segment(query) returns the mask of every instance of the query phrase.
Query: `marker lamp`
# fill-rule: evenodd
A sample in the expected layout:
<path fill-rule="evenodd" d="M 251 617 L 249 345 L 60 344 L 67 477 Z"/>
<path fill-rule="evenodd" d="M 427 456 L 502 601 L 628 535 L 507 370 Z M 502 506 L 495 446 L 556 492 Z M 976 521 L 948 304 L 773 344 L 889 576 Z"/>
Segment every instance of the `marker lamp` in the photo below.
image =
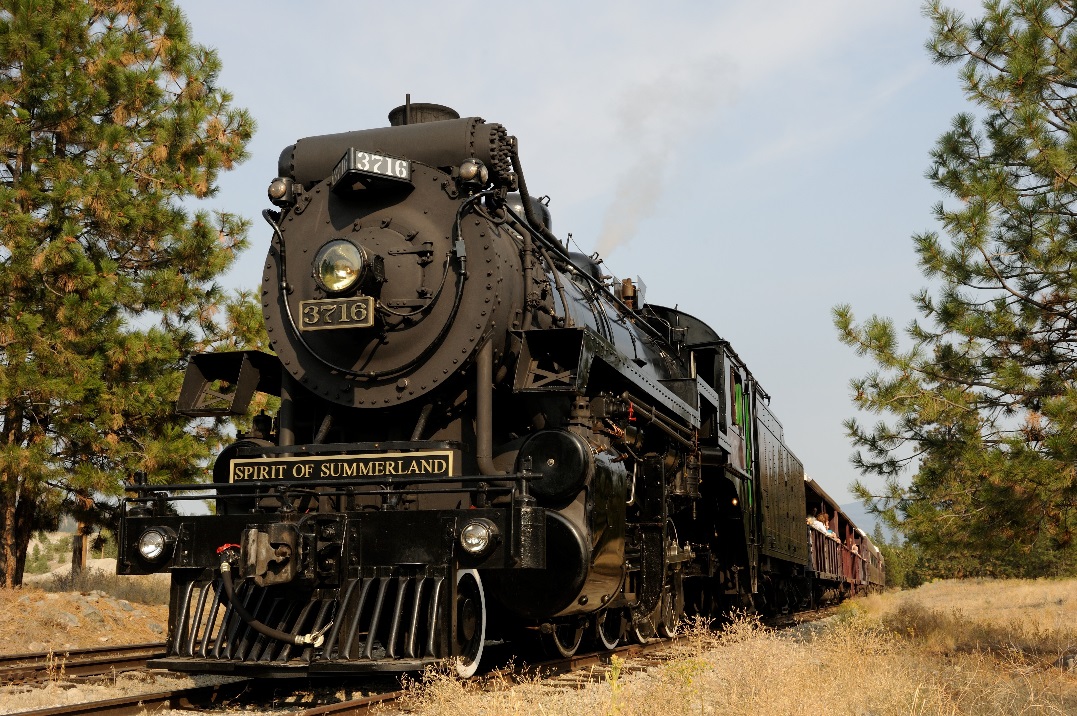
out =
<path fill-rule="evenodd" d="M 497 528 L 490 520 L 479 519 L 468 522 L 461 530 L 459 540 L 461 547 L 471 555 L 481 555 L 490 549 L 497 537 Z"/>

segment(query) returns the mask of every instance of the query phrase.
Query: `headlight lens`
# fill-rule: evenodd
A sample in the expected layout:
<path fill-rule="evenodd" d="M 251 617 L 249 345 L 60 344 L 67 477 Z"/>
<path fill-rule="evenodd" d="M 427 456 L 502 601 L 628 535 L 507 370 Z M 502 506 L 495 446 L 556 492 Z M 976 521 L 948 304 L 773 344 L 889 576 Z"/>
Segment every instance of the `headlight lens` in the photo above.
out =
<path fill-rule="evenodd" d="M 145 531 L 140 537 L 138 543 L 138 550 L 141 556 L 146 560 L 151 562 L 155 562 L 159 561 L 165 557 L 175 539 L 160 529 L 152 528 Z"/>
<path fill-rule="evenodd" d="M 474 555 L 481 554 L 488 550 L 495 540 L 497 533 L 496 527 L 487 520 L 474 520 L 467 523 L 460 532 L 460 545 L 467 552 Z"/>
<path fill-rule="evenodd" d="M 317 255 L 315 262 L 315 274 L 321 286 L 326 290 L 333 293 L 341 292 L 354 286 L 361 276 L 365 263 L 362 251 L 349 241 L 343 240 L 334 240 L 324 245 Z"/>

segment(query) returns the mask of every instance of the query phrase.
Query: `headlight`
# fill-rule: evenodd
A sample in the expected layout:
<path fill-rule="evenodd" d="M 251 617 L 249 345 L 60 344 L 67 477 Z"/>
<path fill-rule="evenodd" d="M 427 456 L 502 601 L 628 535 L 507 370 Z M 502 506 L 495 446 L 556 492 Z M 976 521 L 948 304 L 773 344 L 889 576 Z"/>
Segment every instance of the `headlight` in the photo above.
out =
<path fill-rule="evenodd" d="M 167 557 L 175 542 L 175 534 L 167 528 L 150 528 L 140 536 L 137 547 L 140 554 L 144 559 L 150 562 L 157 562 Z"/>
<path fill-rule="evenodd" d="M 363 252 L 351 242 L 344 240 L 334 240 L 324 245 L 317 254 L 315 261 L 315 276 L 322 288 L 331 293 L 337 293 L 347 290 L 356 284 L 362 274 L 365 264 Z"/>
<path fill-rule="evenodd" d="M 461 547 L 467 552 L 473 555 L 479 555 L 487 551 L 495 542 L 498 534 L 496 526 L 487 519 L 478 519 L 468 522 L 461 531 L 459 539 Z"/>

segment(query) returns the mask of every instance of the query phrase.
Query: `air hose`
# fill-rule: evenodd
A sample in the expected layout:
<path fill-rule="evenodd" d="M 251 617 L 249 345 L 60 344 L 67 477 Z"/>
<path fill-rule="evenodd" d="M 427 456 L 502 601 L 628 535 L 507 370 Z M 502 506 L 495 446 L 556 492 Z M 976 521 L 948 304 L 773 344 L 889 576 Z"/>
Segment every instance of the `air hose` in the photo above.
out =
<path fill-rule="evenodd" d="M 324 642 L 324 634 L 332 626 L 333 622 L 329 622 L 326 626 L 319 630 L 306 634 L 292 634 L 268 626 L 254 618 L 246 609 L 239 600 L 235 599 L 232 577 L 232 567 L 227 558 L 228 553 L 233 550 L 235 546 L 222 550 L 222 560 L 219 568 L 221 575 L 224 592 L 228 602 L 243 621 L 255 631 L 268 637 L 294 645 L 320 647 Z"/>

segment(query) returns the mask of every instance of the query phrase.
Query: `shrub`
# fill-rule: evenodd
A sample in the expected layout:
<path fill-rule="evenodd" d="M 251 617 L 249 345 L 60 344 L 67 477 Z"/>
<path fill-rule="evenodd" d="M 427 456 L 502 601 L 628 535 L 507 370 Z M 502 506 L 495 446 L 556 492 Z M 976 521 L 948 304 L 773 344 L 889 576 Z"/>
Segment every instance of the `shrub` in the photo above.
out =
<path fill-rule="evenodd" d="M 146 604 L 167 604 L 169 597 L 169 582 L 166 575 L 124 576 L 109 573 L 99 570 L 89 569 L 74 577 L 67 573 L 55 575 L 35 586 L 47 592 L 83 592 L 100 591 L 114 598 Z"/>
<path fill-rule="evenodd" d="M 48 571 L 50 567 L 48 558 L 45 551 L 42 550 L 40 544 L 34 546 L 31 554 L 27 557 L 24 572 L 28 574 L 42 574 Z"/>

